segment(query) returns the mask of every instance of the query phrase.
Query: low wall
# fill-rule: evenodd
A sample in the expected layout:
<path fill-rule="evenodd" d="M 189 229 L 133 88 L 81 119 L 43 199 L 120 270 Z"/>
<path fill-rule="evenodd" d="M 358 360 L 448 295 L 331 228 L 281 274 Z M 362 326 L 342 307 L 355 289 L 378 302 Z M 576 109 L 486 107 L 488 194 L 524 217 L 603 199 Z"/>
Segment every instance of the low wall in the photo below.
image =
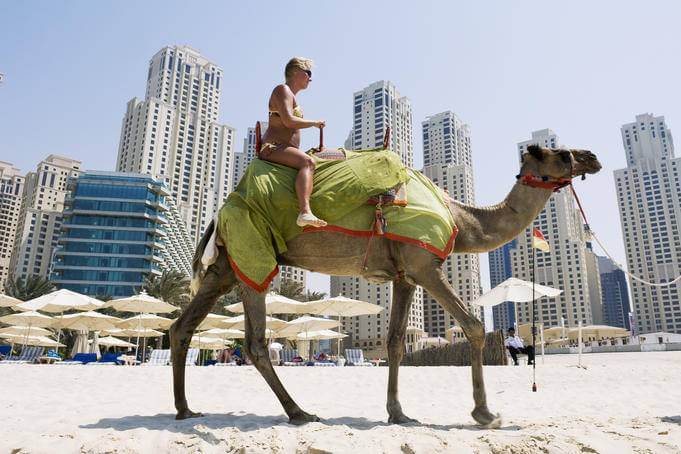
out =
<path fill-rule="evenodd" d="M 435 348 L 429 348 L 406 354 L 401 364 L 408 366 L 467 366 L 471 364 L 470 353 L 470 344 L 466 341 Z M 504 346 L 504 339 L 503 332 L 500 330 L 486 335 L 485 346 L 483 352 L 483 365 L 507 365 L 507 360 L 506 350 Z"/>
<path fill-rule="evenodd" d="M 604 353 L 627 352 L 639 352 L 662 351 L 681 351 L 681 343 L 654 344 L 637 344 L 621 345 L 587 346 L 583 348 L 582 353 Z M 555 354 L 578 353 L 578 347 L 564 347 L 562 348 L 548 348 L 544 350 L 546 355 Z"/>

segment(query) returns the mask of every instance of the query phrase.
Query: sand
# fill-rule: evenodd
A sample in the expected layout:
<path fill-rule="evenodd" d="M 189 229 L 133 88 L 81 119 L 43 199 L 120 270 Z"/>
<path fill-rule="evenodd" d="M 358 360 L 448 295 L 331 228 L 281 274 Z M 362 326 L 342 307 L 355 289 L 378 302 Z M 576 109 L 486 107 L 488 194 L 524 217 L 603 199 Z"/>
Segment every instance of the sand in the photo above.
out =
<path fill-rule="evenodd" d="M 284 384 L 303 409 L 321 416 L 323 422 L 296 427 L 289 424 L 278 402 L 254 367 L 195 367 L 188 369 L 189 408 L 208 413 L 204 418 L 174 421 L 170 367 L 42 366 L 0 365 L 0 452 L 19 453 L 182 453 L 186 452 L 283 453 L 437 453 L 441 452 L 510 453 L 681 453 L 681 352 L 584 354 L 585 369 L 575 367 L 577 355 L 549 355 L 537 368 L 538 393 L 531 392 L 531 366 L 484 367 L 489 408 L 503 415 L 502 429 L 486 430 L 477 427 L 469 414 L 473 407 L 469 367 L 402 367 L 400 378 L 400 396 L 405 414 L 421 422 L 404 426 L 388 425 L 385 405 L 388 368 L 276 368 Z"/>

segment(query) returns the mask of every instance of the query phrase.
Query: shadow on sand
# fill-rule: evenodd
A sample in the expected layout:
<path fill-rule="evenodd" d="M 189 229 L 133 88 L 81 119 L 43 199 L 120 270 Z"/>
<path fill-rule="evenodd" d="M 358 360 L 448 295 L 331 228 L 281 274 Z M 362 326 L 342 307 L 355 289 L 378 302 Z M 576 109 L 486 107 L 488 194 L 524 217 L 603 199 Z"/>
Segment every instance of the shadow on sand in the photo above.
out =
<path fill-rule="evenodd" d="M 206 414 L 201 417 L 177 421 L 174 414 L 161 414 L 146 416 L 136 415 L 117 418 L 104 418 L 94 424 L 81 425 L 80 428 L 87 429 L 110 429 L 121 431 L 143 428 L 149 430 L 155 430 L 198 435 L 205 439 L 206 433 L 197 430 L 196 426 L 215 430 L 227 428 L 236 428 L 243 432 L 254 431 L 280 425 L 289 425 L 286 415 L 276 416 L 263 416 L 246 413 L 227 413 L 225 414 Z M 362 430 L 368 430 L 378 427 L 387 427 L 392 425 L 385 421 L 376 421 L 365 418 L 351 417 L 341 417 L 324 419 L 318 423 L 326 426 L 346 426 L 353 429 Z M 485 431 L 489 430 L 474 424 L 461 424 L 443 425 L 415 422 L 404 425 L 408 427 L 420 427 L 443 431 L 456 430 Z M 516 425 L 508 425 L 495 430 L 517 431 L 522 428 Z"/>
<path fill-rule="evenodd" d="M 674 424 L 681 425 L 681 415 L 677 415 L 675 416 L 665 416 L 660 418 L 660 421 Z"/>

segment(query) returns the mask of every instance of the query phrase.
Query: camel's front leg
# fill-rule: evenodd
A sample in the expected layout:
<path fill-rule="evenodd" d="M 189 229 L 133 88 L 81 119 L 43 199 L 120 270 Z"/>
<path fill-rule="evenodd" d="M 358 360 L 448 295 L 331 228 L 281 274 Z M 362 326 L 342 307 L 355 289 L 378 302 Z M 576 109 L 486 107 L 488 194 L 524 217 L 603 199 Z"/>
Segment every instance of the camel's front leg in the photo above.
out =
<path fill-rule="evenodd" d="M 173 386 L 175 405 L 177 411 L 176 419 L 183 419 L 202 416 L 200 413 L 192 412 L 188 407 L 185 390 L 185 365 L 188 348 L 195 329 L 205 318 L 219 297 L 230 291 L 236 282 L 236 278 L 228 263 L 224 250 L 221 249 L 217 262 L 209 267 L 197 293 L 189 305 L 169 330 L 173 376 Z"/>
<path fill-rule="evenodd" d="M 439 265 L 420 272 L 417 281 L 432 296 L 459 322 L 466 336 L 470 343 L 473 392 L 475 407 L 471 414 L 478 423 L 489 428 L 499 427 L 501 423 L 501 416 L 492 414 L 487 407 L 485 387 L 484 385 L 482 361 L 485 338 L 484 326 L 479 320 L 469 313 L 463 302 L 456 294 L 442 272 Z"/>
<path fill-rule="evenodd" d="M 393 282 L 393 295 L 388 334 L 389 378 L 387 396 L 387 409 L 389 416 L 389 422 L 399 424 L 413 422 L 417 421 L 404 415 L 398 396 L 398 378 L 399 366 L 404 354 L 406 331 L 412 298 L 415 290 L 415 286 L 411 285 L 402 278 Z"/>
<path fill-rule="evenodd" d="M 265 296 L 242 284 L 240 288 L 244 303 L 246 336 L 244 348 L 248 356 L 278 398 L 289 418 L 291 424 L 299 425 L 320 420 L 317 416 L 304 412 L 294 401 L 288 393 L 279 379 L 270 360 L 266 340 L 266 319 Z"/>

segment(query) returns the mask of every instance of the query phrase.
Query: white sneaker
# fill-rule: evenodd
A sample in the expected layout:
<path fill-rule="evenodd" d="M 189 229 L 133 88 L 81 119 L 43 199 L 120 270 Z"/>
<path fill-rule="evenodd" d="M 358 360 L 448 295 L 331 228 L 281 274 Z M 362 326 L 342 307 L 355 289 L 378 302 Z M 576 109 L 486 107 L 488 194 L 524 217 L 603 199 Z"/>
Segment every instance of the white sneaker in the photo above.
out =
<path fill-rule="evenodd" d="M 307 226 L 318 227 L 323 227 L 327 225 L 325 221 L 318 218 L 310 212 L 304 213 L 300 212 L 298 216 L 296 222 L 298 226 L 303 227 Z"/>

